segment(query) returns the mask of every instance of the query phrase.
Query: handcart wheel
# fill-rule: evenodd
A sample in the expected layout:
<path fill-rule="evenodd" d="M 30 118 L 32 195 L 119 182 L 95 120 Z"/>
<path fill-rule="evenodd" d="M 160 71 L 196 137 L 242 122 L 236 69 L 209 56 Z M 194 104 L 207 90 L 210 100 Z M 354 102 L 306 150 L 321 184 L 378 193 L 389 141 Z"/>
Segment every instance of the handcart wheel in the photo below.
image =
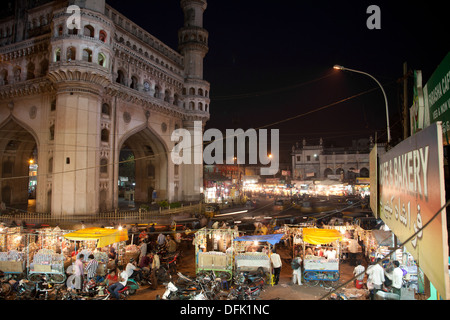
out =
<path fill-rule="evenodd" d="M 55 283 L 62 283 L 64 282 L 66 278 L 64 274 L 52 274 L 51 276 L 50 274 L 49 280 L 50 282 Z"/>

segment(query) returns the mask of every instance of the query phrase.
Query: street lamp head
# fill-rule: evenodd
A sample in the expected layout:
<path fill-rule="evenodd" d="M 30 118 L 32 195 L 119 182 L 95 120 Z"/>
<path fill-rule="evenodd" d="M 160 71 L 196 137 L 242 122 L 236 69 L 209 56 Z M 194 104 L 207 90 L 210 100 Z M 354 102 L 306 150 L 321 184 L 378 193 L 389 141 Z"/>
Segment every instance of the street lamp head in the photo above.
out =
<path fill-rule="evenodd" d="M 339 65 L 334 65 L 334 67 L 333 68 L 337 70 L 342 70 L 345 68 L 343 66 Z"/>

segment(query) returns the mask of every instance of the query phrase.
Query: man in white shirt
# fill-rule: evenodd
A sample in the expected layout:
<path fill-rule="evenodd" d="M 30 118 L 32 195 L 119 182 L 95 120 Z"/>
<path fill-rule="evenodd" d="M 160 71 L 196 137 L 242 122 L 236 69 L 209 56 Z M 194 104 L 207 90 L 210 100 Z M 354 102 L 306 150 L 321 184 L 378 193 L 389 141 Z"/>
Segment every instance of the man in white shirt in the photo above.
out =
<path fill-rule="evenodd" d="M 124 269 L 123 272 L 120 266 L 119 269 L 119 281 L 115 283 L 108 287 L 108 290 L 115 299 L 119 300 L 120 298 L 119 291 L 123 289 L 126 285 L 128 280 L 128 273 Z"/>
<path fill-rule="evenodd" d="M 370 281 L 373 285 L 373 290 L 371 290 L 371 299 L 373 300 L 375 295 L 378 291 L 382 289 L 383 284 L 385 281 L 384 270 L 382 266 L 380 264 L 381 259 L 378 258 L 375 264 L 370 266 L 369 267 L 366 272 L 368 276 L 368 281 Z"/>
<path fill-rule="evenodd" d="M 274 277 L 274 284 L 277 285 L 279 281 L 279 279 L 282 263 L 280 256 L 276 253 L 275 249 L 272 253 L 270 258 L 271 258 L 272 265 L 274 272 L 273 271 Z"/>
<path fill-rule="evenodd" d="M 393 293 L 398 294 L 400 300 L 401 295 L 401 291 L 403 279 L 403 271 L 400 267 L 400 265 L 399 261 L 393 261 L 394 267 L 392 279 L 392 289 Z"/>

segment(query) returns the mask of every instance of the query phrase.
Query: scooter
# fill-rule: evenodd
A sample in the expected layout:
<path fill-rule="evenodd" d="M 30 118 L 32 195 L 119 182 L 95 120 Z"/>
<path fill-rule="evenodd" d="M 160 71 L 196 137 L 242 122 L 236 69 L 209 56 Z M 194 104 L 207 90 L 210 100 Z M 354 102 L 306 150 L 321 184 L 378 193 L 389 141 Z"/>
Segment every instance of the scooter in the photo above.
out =
<path fill-rule="evenodd" d="M 171 281 L 169 281 L 166 286 L 166 290 L 162 296 L 158 295 L 156 296 L 156 300 L 207 300 L 207 298 L 203 291 L 203 289 L 192 286 L 190 286 L 187 288 L 182 288 L 177 286 Z"/>
<path fill-rule="evenodd" d="M 118 291 L 119 295 L 121 298 L 125 298 L 130 295 L 134 295 L 139 288 L 140 288 L 138 283 L 137 283 L 135 279 L 131 278 L 129 278 L 125 287 Z M 105 288 L 106 296 L 100 296 L 101 300 L 107 300 L 111 297 L 111 293 L 108 288 L 109 287 Z M 103 290 L 103 287 L 100 289 Z"/>

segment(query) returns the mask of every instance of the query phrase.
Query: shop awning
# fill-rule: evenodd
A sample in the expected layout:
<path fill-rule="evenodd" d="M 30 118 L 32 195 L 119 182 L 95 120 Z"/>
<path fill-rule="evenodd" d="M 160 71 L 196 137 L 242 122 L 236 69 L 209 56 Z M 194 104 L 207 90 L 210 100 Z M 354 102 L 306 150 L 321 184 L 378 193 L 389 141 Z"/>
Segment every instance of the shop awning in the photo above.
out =
<path fill-rule="evenodd" d="M 308 243 L 316 245 L 321 244 L 326 244 L 337 240 L 341 240 L 342 239 L 342 235 L 338 230 L 332 229 L 305 228 L 303 228 L 303 240 Z"/>
<path fill-rule="evenodd" d="M 114 229 L 98 228 L 92 227 L 94 228 L 87 228 L 78 230 L 64 235 L 65 238 L 69 240 L 83 241 L 90 240 L 98 240 L 97 247 L 98 248 L 104 247 L 111 244 L 119 242 L 128 240 L 128 231 L 125 229 L 122 230 Z"/>
<path fill-rule="evenodd" d="M 245 236 L 239 237 L 234 239 L 234 241 L 264 241 L 269 243 L 273 245 L 279 242 L 284 235 L 285 234 L 271 234 L 267 235 L 263 235 Z"/>
<path fill-rule="evenodd" d="M 373 230 L 371 231 L 373 236 L 377 242 L 379 246 L 383 246 L 394 247 L 393 234 L 391 231 L 377 230 Z"/>

